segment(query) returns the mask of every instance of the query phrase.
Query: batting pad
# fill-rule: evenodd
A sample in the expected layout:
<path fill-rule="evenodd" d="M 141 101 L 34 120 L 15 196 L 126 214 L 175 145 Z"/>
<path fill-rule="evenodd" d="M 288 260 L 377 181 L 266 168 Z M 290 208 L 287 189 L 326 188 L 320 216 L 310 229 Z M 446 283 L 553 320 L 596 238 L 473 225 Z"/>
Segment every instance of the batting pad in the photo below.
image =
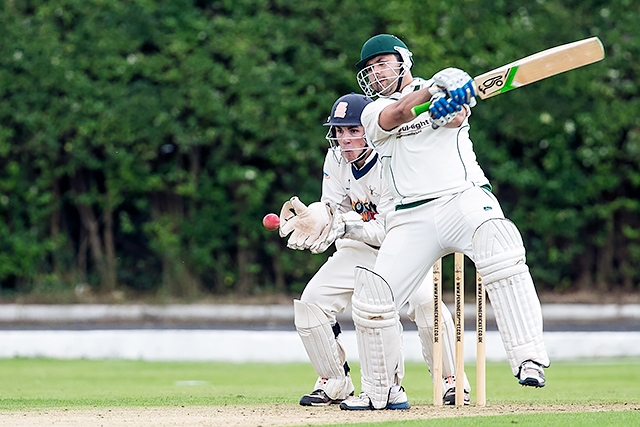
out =
<path fill-rule="evenodd" d="M 455 328 L 452 316 L 445 304 L 440 304 L 440 323 L 441 327 L 440 336 L 443 337 L 442 344 L 442 369 L 442 373 L 443 377 L 451 376 L 455 374 Z M 423 303 L 417 306 L 415 310 L 415 322 L 418 328 L 418 333 L 422 348 L 422 354 L 431 371 L 433 366 L 433 353 L 432 349 L 433 343 L 433 300 L 429 303 Z"/>
<path fill-rule="evenodd" d="M 316 304 L 310 304 L 294 299 L 294 321 L 296 328 L 311 362 L 316 372 L 321 379 L 326 379 L 321 387 L 330 398 L 335 399 L 347 397 L 341 395 L 344 391 L 348 380 L 346 376 L 344 365 L 346 358 L 345 351 L 333 331 L 332 327 L 326 314 Z"/>
<path fill-rule="evenodd" d="M 485 222 L 476 231 L 473 238 L 473 249 L 475 257 L 476 267 L 483 280 L 491 304 L 494 312 L 497 324 L 513 374 L 518 374 L 520 364 L 527 360 L 532 360 L 546 367 L 550 364 L 543 340 L 543 323 L 541 307 L 525 258 L 525 249 L 519 232 L 514 224 L 506 219 L 494 219 Z"/>
<path fill-rule="evenodd" d="M 385 280 L 375 273 L 362 267 L 355 267 L 355 286 L 352 298 L 352 310 L 361 365 L 362 390 L 369 397 L 374 408 L 379 409 L 385 408 L 388 402 L 389 391 L 394 384 L 399 385 L 404 374 L 404 364 L 402 350 L 401 324 L 395 306 L 391 289 Z"/>

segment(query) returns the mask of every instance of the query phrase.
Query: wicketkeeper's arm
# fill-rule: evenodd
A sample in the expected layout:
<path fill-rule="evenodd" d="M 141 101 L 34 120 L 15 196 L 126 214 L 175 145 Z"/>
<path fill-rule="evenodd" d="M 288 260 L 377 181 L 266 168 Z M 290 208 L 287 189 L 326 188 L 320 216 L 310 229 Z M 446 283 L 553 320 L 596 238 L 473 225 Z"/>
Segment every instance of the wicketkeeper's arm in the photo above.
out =
<path fill-rule="evenodd" d="M 310 247 L 311 252 L 316 254 L 324 252 L 338 239 L 350 239 L 362 242 L 370 245 L 376 247 L 380 246 L 385 235 L 385 230 L 383 221 L 379 220 L 364 221 L 360 214 L 353 211 L 343 213 L 337 212 L 333 217 L 329 226 Z"/>

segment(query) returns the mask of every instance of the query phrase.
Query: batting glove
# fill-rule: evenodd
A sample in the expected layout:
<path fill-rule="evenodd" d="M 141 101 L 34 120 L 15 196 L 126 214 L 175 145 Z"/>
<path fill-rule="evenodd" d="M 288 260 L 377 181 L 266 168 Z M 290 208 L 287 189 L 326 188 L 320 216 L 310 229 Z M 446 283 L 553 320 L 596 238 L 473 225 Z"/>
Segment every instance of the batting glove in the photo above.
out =
<path fill-rule="evenodd" d="M 458 104 L 458 105 L 467 104 L 471 107 L 476 106 L 476 93 L 473 80 L 468 73 L 456 68 L 447 68 L 440 71 L 433 76 L 434 83 L 448 93 L 451 100 Z"/>
<path fill-rule="evenodd" d="M 450 99 L 448 99 L 444 93 L 436 93 L 431 99 L 431 104 L 429 108 L 429 114 L 431 118 L 431 124 L 433 129 L 444 126 L 452 121 L 456 116 L 462 107 Z"/>

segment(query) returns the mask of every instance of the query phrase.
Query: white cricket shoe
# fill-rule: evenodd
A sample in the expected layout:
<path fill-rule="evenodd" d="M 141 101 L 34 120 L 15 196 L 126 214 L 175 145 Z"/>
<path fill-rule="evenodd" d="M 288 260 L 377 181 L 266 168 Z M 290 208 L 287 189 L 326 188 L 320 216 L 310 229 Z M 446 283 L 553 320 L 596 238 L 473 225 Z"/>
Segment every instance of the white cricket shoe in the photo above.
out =
<path fill-rule="evenodd" d="M 455 376 L 449 376 L 443 379 L 443 391 L 444 389 L 443 398 L 443 405 L 455 405 L 455 397 L 456 385 Z M 470 405 L 470 394 L 468 390 L 464 390 L 464 405 Z"/>
<path fill-rule="evenodd" d="M 395 385 L 390 389 L 388 402 L 385 409 L 396 410 L 400 410 L 409 409 L 410 407 L 406 393 L 402 386 Z"/>
<path fill-rule="evenodd" d="M 384 409 L 391 410 L 403 410 L 411 408 L 406 394 L 402 386 L 395 385 L 390 389 L 389 394 L 388 403 Z M 366 393 L 362 392 L 359 396 L 346 399 L 340 405 L 340 409 L 345 410 L 374 410 L 371 400 Z"/>
<path fill-rule="evenodd" d="M 524 386 L 536 387 L 540 388 L 545 386 L 546 384 L 544 372 L 542 366 L 535 362 L 530 360 L 527 360 L 521 364 L 519 374 L 518 372 L 519 383 Z"/>

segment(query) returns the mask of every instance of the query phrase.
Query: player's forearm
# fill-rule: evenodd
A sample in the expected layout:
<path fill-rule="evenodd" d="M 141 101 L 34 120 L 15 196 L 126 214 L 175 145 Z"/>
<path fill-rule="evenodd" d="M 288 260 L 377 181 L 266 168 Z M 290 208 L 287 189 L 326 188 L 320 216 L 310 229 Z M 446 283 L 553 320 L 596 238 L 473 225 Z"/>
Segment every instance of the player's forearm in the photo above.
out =
<path fill-rule="evenodd" d="M 471 108 L 464 104 L 462 109 L 451 122 L 444 126 L 446 128 L 456 128 L 461 126 L 470 113 L 470 109 Z"/>
<path fill-rule="evenodd" d="M 360 221 L 347 221 L 345 225 L 345 233 L 343 237 L 363 242 L 372 246 L 380 246 L 385 236 L 384 224 L 379 221 L 373 220 L 368 222 Z"/>
<path fill-rule="evenodd" d="M 429 92 L 428 88 L 424 88 L 403 97 L 399 100 L 383 109 L 379 117 L 379 123 L 382 129 L 389 131 L 405 123 L 412 121 L 415 117 L 412 108 L 417 105 L 423 104 L 431 99 L 432 94 Z"/>

